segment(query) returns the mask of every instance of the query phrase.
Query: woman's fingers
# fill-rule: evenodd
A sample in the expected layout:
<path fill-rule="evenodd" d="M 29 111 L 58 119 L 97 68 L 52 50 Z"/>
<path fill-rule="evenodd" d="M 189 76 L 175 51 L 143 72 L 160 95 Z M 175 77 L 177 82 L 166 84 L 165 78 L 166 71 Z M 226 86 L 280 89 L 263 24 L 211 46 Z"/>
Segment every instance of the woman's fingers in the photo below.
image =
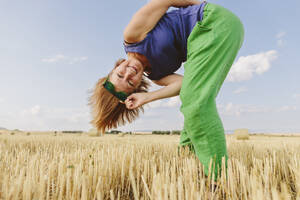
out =
<path fill-rule="evenodd" d="M 145 103 L 145 98 L 144 93 L 137 93 L 133 94 L 130 94 L 132 95 L 128 96 L 126 100 L 125 99 L 126 107 L 129 109 L 133 109 L 137 108 L 141 106 Z"/>
<path fill-rule="evenodd" d="M 125 101 L 125 102 L 127 109 L 132 109 L 134 104 L 133 101 L 135 100 L 132 98 L 127 98 Z"/>
<path fill-rule="evenodd" d="M 133 102 L 131 100 L 129 103 L 129 107 L 132 108 L 133 106 Z"/>

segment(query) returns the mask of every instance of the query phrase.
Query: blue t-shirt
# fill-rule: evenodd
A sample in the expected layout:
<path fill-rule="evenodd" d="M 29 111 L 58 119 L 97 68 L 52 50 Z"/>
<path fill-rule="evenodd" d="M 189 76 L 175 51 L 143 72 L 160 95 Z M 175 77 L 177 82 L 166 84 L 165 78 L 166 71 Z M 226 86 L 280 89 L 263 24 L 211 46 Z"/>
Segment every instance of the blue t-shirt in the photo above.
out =
<path fill-rule="evenodd" d="M 187 39 L 196 23 L 202 20 L 203 16 L 203 12 L 206 2 L 204 2 L 198 5 L 194 5 L 170 11 L 163 15 L 156 25 L 147 35 L 143 40 L 137 43 L 129 44 L 124 43 L 125 52 L 134 52 L 139 53 L 145 56 L 148 60 L 151 66 L 151 73 L 147 77 L 152 80 L 158 80 L 165 76 L 169 75 L 173 73 L 180 67 L 182 63 L 186 61 L 187 53 Z"/>

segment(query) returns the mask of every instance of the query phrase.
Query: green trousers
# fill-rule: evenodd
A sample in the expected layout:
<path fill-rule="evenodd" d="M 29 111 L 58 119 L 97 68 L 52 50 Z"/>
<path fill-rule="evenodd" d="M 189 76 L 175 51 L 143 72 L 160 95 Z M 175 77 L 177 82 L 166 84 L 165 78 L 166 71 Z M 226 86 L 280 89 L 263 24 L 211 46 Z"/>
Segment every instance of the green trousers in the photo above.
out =
<path fill-rule="evenodd" d="M 184 76 L 180 93 L 181 106 L 180 109 L 184 116 L 184 126 L 181 132 L 180 142 L 180 146 L 188 146 L 192 152 L 194 152 L 204 166 L 204 171 L 207 176 L 214 177 L 215 181 L 219 177 L 223 159 L 225 169 L 227 169 L 227 162 L 228 158 L 225 135 L 223 125 L 218 113 L 215 100 L 228 72 L 230 69 L 243 42 L 244 34 L 244 29 L 242 24 L 238 17 L 228 10 L 220 6 L 208 2 L 204 9 L 203 20 L 196 23 L 196 24 L 188 38 L 187 45 L 187 60 L 184 65 Z"/>

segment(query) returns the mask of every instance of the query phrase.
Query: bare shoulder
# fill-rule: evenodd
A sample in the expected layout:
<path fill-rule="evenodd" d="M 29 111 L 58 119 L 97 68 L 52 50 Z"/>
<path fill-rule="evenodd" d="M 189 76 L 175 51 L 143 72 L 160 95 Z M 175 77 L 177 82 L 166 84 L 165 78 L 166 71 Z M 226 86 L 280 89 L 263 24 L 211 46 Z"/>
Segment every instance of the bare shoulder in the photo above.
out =
<path fill-rule="evenodd" d="M 183 77 L 183 76 L 179 74 L 174 73 L 169 75 L 168 75 L 158 80 L 152 80 L 152 82 L 160 86 L 166 86 L 174 82 L 181 81 L 182 81 Z"/>

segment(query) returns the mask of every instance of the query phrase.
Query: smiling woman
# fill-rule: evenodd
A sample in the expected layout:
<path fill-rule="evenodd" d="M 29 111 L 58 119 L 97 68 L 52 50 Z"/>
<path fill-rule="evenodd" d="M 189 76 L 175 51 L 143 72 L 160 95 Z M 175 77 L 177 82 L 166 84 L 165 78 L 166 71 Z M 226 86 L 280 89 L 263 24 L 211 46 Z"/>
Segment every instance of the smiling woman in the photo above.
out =
<path fill-rule="evenodd" d="M 145 78 L 141 76 L 139 81 L 135 80 L 132 83 L 137 85 L 131 86 L 127 85 L 126 81 L 130 82 L 133 77 L 130 76 L 137 76 L 136 71 L 128 71 L 132 69 L 126 69 L 125 63 L 129 63 L 124 59 L 119 59 L 115 64 L 114 68 L 107 77 L 100 78 L 96 84 L 89 99 L 89 104 L 91 108 L 93 118 L 91 122 L 100 132 L 105 133 L 106 130 L 120 126 L 133 121 L 138 117 L 140 112 L 144 112 L 143 106 L 132 109 L 128 109 L 124 103 L 119 101 L 124 101 L 128 95 L 134 91 L 137 92 L 147 92 L 150 84 Z M 119 87 L 115 88 L 113 84 L 109 81 L 119 81 L 124 84 L 121 89 L 127 88 L 127 92 L 119 91 Z M 121 97 L 122 94 L 125 94 L 126 96 Z M 112 85 L 113 87 L 108 86 Z"/>
<path fill-rule="evenodd" d="M 211 3 L 194 0 L 152 0 L 135 13 L 124 31 L 124 49 L 129 59 L 120 61 L 109 75 L 105 87 L 97 85 L 91 101 L 94 111 L 94 118 L 93 122 L 99 130 L 108 127 L 117 126 L 119 122 L 125 125 L 125 116 L 130 123 L 136 117 L 143 104 L 160 99 L 179 95 L 181 102 L 180 110 L 184 116 L 184 125 L 181 132 L 180 143 L 182 147 L 188 146 L 197 156 L 203 165 L 206 176 L 217 179 L 221 172 L 222 166 L 227 167 L 227 161 L 228 157 L 223 125 L 218 113 L 216 103 L 216 98 L 225 79 L 243 42 L 244 32 L 243 25 L 237 16 L 230 11 L 220 6 Z M 148 65 L 136 56 L 144 57 L 150 63 L 151 71 L 147 77 L 155 83 L 166 86 L 158 90 L 149 92 L 138 92 L 143 85 L 143 73 Z M 184 62 L 184 77 L 174 73 L 180 67 Z M 180 8 L 166 13 L 171 6 Z M 120 102 L 124 101 L 125 105 Z"/>
<path fill-rule="evenodd" d="M 140 60 L 135 57 L 136 53 L 134 54 L 129 54 L 127 60 L 121 60 L 120 64 L 114 68 L 112 72 L 109 77 L 112 84 L 114 84 L 116 92 L 122 91 L 127 93 L 129 94 L 136 91 L 136 90 L 139 86 L 141 82 L 145 66 Z"/>

